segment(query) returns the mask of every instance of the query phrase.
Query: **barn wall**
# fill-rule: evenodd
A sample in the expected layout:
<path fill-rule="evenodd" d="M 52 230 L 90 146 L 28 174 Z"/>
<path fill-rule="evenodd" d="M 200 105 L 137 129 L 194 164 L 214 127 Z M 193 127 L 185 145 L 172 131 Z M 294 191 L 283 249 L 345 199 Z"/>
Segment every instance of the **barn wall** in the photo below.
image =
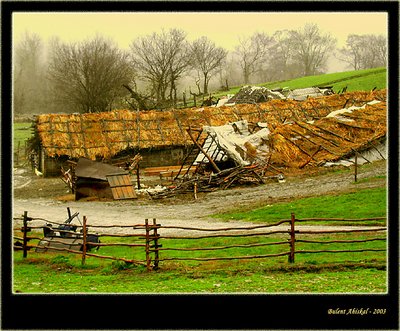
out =
<path fill-rule="evenodd" d="M 155 167 L 164 166 L 181 165 L 183 160 L 187 153 L 188 147 L 180 146 L 175 147 L 170 147 L 163 149 L 147 149 L 139 151 L 140 154 L 143 158 L 139 165 L 140 165 L 140 168 Z M 64 165 L 64 169 L 68 169 L 68 165 L 65 164 L 65 158 L 51 158 L 42 153 L 41 156 L 41 170 L 45 177 L 57 177 L 61 175 L 61 165 Z"/>
<path fill-rule="evenodd" d="M 183 147 L 173 147 L 166 149 L 158 149 L 144 150 L 140 151 L 140 154 L 143 158 L 140 164 L 140 168 L 165 166 L 181 165 L 186 153 L 187 148 Z"/>
<path fill-rule="evenodd" d="M 43 174 L 44 177 L 53 177 L 60 176 L 61 172 L 60 167 L 61 167 L 61 163 L 57 160 L 54 158 L 48 157 L 42 150 L 40 160 L 40 169 Z"/>

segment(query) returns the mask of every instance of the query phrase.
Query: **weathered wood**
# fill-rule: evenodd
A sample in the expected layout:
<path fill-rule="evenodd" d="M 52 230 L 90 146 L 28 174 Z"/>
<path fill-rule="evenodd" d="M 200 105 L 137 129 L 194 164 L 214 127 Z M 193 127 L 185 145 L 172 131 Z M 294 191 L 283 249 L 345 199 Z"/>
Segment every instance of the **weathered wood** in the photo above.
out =
<path fill-rule="evenodd" d="M 119 246 L 136 247 L 144 247 L 147 245 L 143 244 L 139 244 L 135 243 L 134 244 L 130 243 L 97 243 L 94 245 L 103 247 L 110 246 Z"/>
<path fill-rule="evenodd" d="M 189 135 L 192 140 L 200 150 L 207 158 L 213 167 L 217 172 L 218 174 L 221 171 L 212 159 L 193 136 L 191 132 L 190 127 L 187 131 Z"/>
<path fill-rule="evenodd" d="M 357 129 L 361 129 L 371 131 L 375 131 L 375 128 L 368 127 L 364 127 L 356 125 L 351 125 L 343 122 L 337 121 L 337 124 L 340 125 L 348 127 Z"/>
<path fill-rule="evenodd" d="M 155 247 L 154 255 L 155 253 L 154 262 L 154 267 L 153 265 L 154 270 L 157 270 L 159 267 L 159 248 L 160 246 L 158 240 L 159 236 L 157 230 L 159 227 L 156 222 L 156 220 L 157 219 L 153 218 L 153 225 L 152 230 L 153 228 L 154 244 L 154 249 Z"/>
<path fill-rule="evenodd" d="M 314 240 L 310 240 L 296 239 L 296 242 L 313 243 L 323 244 L 338 243 L 357 243 L 375 241 L 385 241 L 388 239 L 384 238 L 371 238 L 373 239 L 354 240 L 328 240 L 322 241 Z"/>
<path fill-rule="evenodd" d="M 373 252 L 382 251 L 388 251 L 385 249 L 355 249 L 353 250 L 302 250 L 296 251 L 296 254 L 303 253 L 343 253 L 347 252 L 351 253 L 356 252 L 360 252 L 375 251 Z"/>
<path fill-rule="evenodd" d="M 350 230 L 336 230 L 318 231 L 310 231 L 298 230 L 298 233 L 303 234 L 319 234 L 338 233 L 348 233 L 367 232 L 372 232 L 385 231 L 388 229 L 384 228 L 380 228 L 378 229 L 362 229 L 356 230 L 358 229 Z"/>
<path fill-rule="evenodd" d="M 28 220 L 27 211 L 24 211 L 23 226 L 23 258 L 26 258 L 27 256 L 27 245 L 28 241 L 27 236 L 28 228 L 27 224 Z"/>
<path fill-rule="evenodd" d="M 215 235 L 195 236 L 191 237 L 185 236 L 164 236 L 161 238 L 166 239 L 198 239 L 211 238 L 215 238 L 222 237 L 220 238 L 227 237 L 240 237 L 259 236 L 263 236 L 277 234 L 287 234 L 287 231 L 272 231 L 270 232 L 253 233 L 245 234 L 235 234 Z"/>
<path fill-rule="evenodd" d="M 296 222 L 306 222 L 311 221 L 315 222 L 322 221 L 344 221 L 353 222 L 362 221 L 381 220 L 385 220 L 388 218 L 386 217 L 374 217 L 370 218 L 364 218 L 354 219 L 336 218 L 308 218 L 296 219 Z"/>
<path fill-rule="evenodd" d="M 358 159 L 357 155 L 358 157 L 358 153 L 356 151 L 355 154 L 355 160 L 354 175 L 354 181 L 357 182 L 357 177 Z"/>
<path fill-rule="evenodd" d="M 83 229 L 82 233 L 83 239 L 82 256 L 82 265 L 85 265 L 86 256 L 87 246 L 87 230 L 86 223 L 87 221 L 86 216 L 83 216 Z"/>
<path fill-rule="evenodd" d="M 297 148 L 298 149 L 303 153 L 310 157 L 310 154 L 302 149 L 301 147 L 296 144 L 288 138 L 283 135 L 282 133 L 277 133 L 281 136 L 287 141 Z"/>
<path fill-rule="evenodd" d="M 164 258 L 159 261 L 178 260 L 182 261 L 184 260 L 205 261 L 229 260 L 249 259 L 253 259 L 270 257 L 274 257 L 285 256 L 291 253 L 289 252 L 282 252 L 284 253 L 272 254 L 261 255 L 245 256 L 238 256 L 226 257 L 206 258 L 176 258 L 178 257 L 172 258 Z"/>
<path fill-rule="evenodd" d="M 296 242 L 295 233 L 295 221 L 296 221 L 294 213 L 291 213 L 291 219 L 290 238 L 290 253 L 288 259 L 290 264 L 295 262 L 295 240 Z"/>
<path fill-rule="evenodd" d="M 287 241 L 282 242 L 263 243 L 255 244 L 241 244 L 222 246 L 209 247 L 195 248 L 161 248 L 158 250 L 169 251 L 192 251 L 213 250 L 219 250 L 233 248 L 241 248 L 258 247 L 276 245 L 288 245 Z"/>
<path fill-rule="evenodd" d="M 328 142 L 336 147 L 339 147 L 340 145 L 330 139 L 328 139 L 319 134 L 307 127 L 301 124 L 297 121 L 295 121 L 295 124 L 304 129 L 308 131 L 314 135 Z"/>
<path fill-rule="evenodd" d="M 349 142 L 354 143 L 354 141 L 343 136 L 341 136 L 337 134 L 336 133 L 321 127 L 317 125 L 313 124 L 313 126 L 322 131 L 329 134 L 339 138 L 345 140 Z"/>
<path fill-rule="evenodd" d="M 251 230 L 263 228 L 274 227 L 284 223 L 290 223 L 289 219 L 285 220 L 282 220 L 278 222 L 269 224 L 258 225 L 254 226 L 242 227 L 236 227 L 216 228 L 202 228 L 192 227 L 172 226 L 164 226 L 166 225 L 161 226 L 161 228 L 168 229 L 180 229 L 185 230 L 206 231 L 210 231 L 208 232 L 217 231 L 228 231 L 237 230 L 235 231 Z"/>
<path fill-rule="evenodd" d="M 316 151 L 310 156 L 308 160 L 299 167 L 301 169 L 305 167 L 309 162 L 312 162 L 310 161 L 315 158 L 313 157 L 323 148 L 321 147 L 323 146 L 319 145 Z"/>
<path fill-rule="evenodd" d="M 146 267 L 147 271 L 150 271 L 151 269 L 150 251 L 150 237 L 149 232 L 150 230 L 148 226 L 149 225 L 148 220 L 149 219 L 145 219 L 145 223 L 146 227 L 145 231 L 146 231 L 145 237 L 146 243 L 145 249 L 146 259 Z"/>
<path fill-rule="evenodd" d="M 123 258 L 115 257 L 111 256 L 107 256 L 91 253 L 87 252 L 86 255 L 86 256 L 90 256 L 103 259 L 108 259 L 122 261 L 127 263 L 131 263 L 141 265 L 146 265 L 144 262 L 136 260 L 131 260 Z M 77 254 L 82 254 L 82 252 L 65 248 L 52 247 L 51 250 L 62 251 Z M 32 246 L 32 248 L 41 248 L 38 246 Z"/>

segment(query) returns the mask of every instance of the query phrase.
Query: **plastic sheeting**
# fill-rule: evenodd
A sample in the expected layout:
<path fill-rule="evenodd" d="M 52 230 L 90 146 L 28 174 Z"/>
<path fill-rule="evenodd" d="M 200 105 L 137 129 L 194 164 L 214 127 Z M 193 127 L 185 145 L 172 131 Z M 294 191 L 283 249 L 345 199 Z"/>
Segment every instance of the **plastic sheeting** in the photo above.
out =
<path fill-rule="evenodd" d="M 208 154 L 211 155 L 216 154 L 220 156 L 214 161 L 225 161 L 222 156 L 226 155 L 233 160 L 239 165 L 248 165 L 256 158 L 265 158 L 265 155 L 270 151 L 266 143 L 270 132 L 268 128 L 264 127 L 254 133 L 250 133 L 247 120 L 243 120 L 225 125 L 213 127 L 214 126 L 204 126 L 203 130 L 209 134 L 203 146 L 207 146 Z M 203 160 L 204 162 L 208 162 L 201 153 L 197 157 L 194 163 L 196 164 Z M 216 153 L 214 152 L 219 149 L 225 152 L 223 153 Z M 259 127 L 264 126 L 260 123 Z"/>

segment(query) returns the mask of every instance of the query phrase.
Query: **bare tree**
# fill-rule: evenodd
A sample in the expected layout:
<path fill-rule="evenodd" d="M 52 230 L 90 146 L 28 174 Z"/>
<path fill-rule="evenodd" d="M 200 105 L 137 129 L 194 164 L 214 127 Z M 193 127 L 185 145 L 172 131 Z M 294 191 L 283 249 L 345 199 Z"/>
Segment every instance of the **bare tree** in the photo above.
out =
<path fill-rule="evenodd" d="M 275 32 L 273 36 L 274 42 L 271 48 L 271 55 L 268 64 L 269 77 L 271 81 L 274 80 L 285 80 L 294 78 L 299 77 L 301 73 L 297 64 L 295 64 L 293 57 L 294 53 L 293 46 L 289 39 L 290 35 L 289 30 L 281 30 Z"/>
<path fill-rule="evenodd" d="M 143 79 L 149 83 L 159 106 L 162 107 L 172 103 L 176 103 L 176 98 L 177 82 L 188 67 L 190 61 L 189 52 L 186 40 L 186 32 L 176 29 L 172 29 L 167 32 L 163 30 L 160 34 L 155 33 L 135 39 L 130 45 L 131 51 L 131 55 L 135 68 Z"/>
<path fill-rule="evenodd" d="M 53 43 L 49 67 L 49 77 L 51 81 L 55 97 L 58 102 L 67 106 L 71 111 L 84 112 L 100 112 L 110 110 L 114 102 L 123 97 L 127 93 L 123 85 L 128 85 L 133 78 L 133 72 L 129 60 L 128 54 L 117 48 L 112 40 L 106 39 L 98 35 L 91 40 L 84 41 L 80 43 L 75 43 L 67 44 L 57 41 Z"/>
<path fill-rule="evenodd" d="M 305 76 L 313 75 L 324 70 L 328 59 L 336 44 L 336 39 L 329 34 L 322 34 L 316 24 L 306 24 L 304 27 L 298 30 L 291 30 L 289 33 L 289 40 L 292 46 L 292 58 L 302 69 L 302 74 Z"/>
<path fill-rule="evenodd" d="M 250 77 L 261 69 L 263 64 L 266 62 L 266 57 L 271 46 L 273 42 L 273 38 L 268 36 L 264 33 L 259 33 L 257 32 L 249 38 L 239 38 L 239 45 L 235 47 L 235 52 L 239 59 L 239 62 L 242 69 L 244 82 L 247 85 L 250 81 Z"/>
<path fill-rule="evenodd" d="M 346 46 L 340 49 L 337 58 L 342 61 L 347 63 L 349 67 L 355 70 L 386 66 L 387 60 L 387 41 L 385 37 L 381 35 L 361 35 L 351 34 L 347 37 Z"/>
<path fill-rule="evenodd" d="M 208 95 L 208 85 L 213 73 L 218 71 L 227 55 L 227 51 L 220 47 L 218 47 L 211 41 L 207 37 L 203 36 L 193 42 L 191 46 L 192 67 L 197 70 L 202 74 L 203 82 L 203 93 Z"/>
<path fill-rule="evenodd" d="M 41 39 L 37 34 L 25 32 L 20 42 L 14 47 L 13 66 L 13 107 L 16 114 L 38 113 L 43 106 L 45 95 L 45 87 L 46 87 L 44 78 L 45 74 L 45 66 L 42 60 L 43 56 L 43 43 Z"/>

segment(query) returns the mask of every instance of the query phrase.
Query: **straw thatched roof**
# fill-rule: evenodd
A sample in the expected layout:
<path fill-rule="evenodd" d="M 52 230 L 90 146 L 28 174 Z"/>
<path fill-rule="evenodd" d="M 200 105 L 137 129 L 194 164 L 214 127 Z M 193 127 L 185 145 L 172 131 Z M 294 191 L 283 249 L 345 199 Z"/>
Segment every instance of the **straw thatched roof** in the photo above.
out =
<path fill-rule="evenodd" d="M 314 121 L 294 121 L 280 126 L 270 134 L 269 139 L 274 151 L 271 161 L 277 164 L 293 167 L 302 167 L 308 164 L 322 164 L 328 161 L 336 161 L 354 155 L 355 151 L 361 152 L 370 148 L 378 146 L 385 138 L 387 130 L 386 111 L 386 101 L 382 101 L 375 103 L 367 104 L 365 107 L 353 109 L 334 116 L 327 116 Z"/>
<path fill-rule="evenodd" d="M 338 94 L 317 98 L 311 98 L 304 101 L 284 100 L 273 100 L 265 103 L 255 104 L 243 104 L 216 108 L 212 107 L 184 109 L 178 110 L 135 112 L 127 110 L 118 110 L 101 113 L 71 114 L 42 114 L 37 117 L 35 127 L 41 145 L 47 155 L 51 157 L 64 155 L 74 158 L 85 157 L 93 160 L 97 157 L 108 159 L 122 151 L 129 148 L 141 149 L 191 145 L 192 141 L 186 132 L 187 127 L 217 126 L 240 120 L 246 120 L 250 122 L 266 122 L 271 132 L 284 126 L 287 121 L 305 122 L 322 118 L 334 110 L 352 106 L 361 106 L 372 100 L 380 100 L 386 111 L 386 90 L 369 92 L 352 92 L 338 95 Z"/>

